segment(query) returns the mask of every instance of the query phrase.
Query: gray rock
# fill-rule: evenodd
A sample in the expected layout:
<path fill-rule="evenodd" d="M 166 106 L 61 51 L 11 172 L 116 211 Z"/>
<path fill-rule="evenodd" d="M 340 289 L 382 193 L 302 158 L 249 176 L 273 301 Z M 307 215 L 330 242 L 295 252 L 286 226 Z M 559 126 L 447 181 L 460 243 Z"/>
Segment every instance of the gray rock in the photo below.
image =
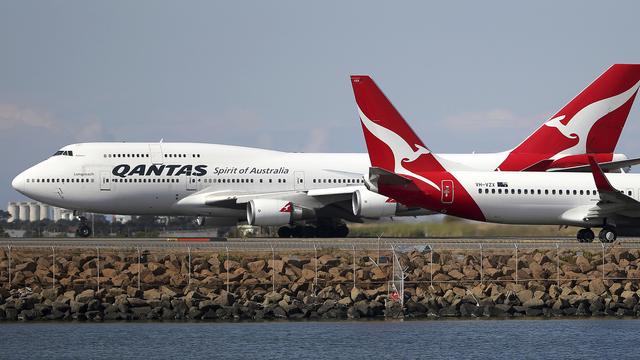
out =
<path fill-rule="evenodd" d="M 77 303 L 78 302 L 83 303 L 87 303 L 95 297 L 95 291 L 91 289 L 87 289 L 78 294 L 75 299 Z"/>
<path fill-rule="evenodd" d="M 462 305 L 461 303 L 459 310 L 461 318 L 462 317 L 479 317 L 482 313 L 482 308 L 473 304 L 469 303 L 463 303 Z"/>
<path fill-rule="evenodd" d="M 328 299 L 318 308 L 317 312 L 320 316 L 321 315 L 325 313 L 334 307 L 338 303 L 334 300 Z"/>
<path fill-rule="evenodd" d="M 150 306 L 140 306 L 138 307 L 133 307 L 131 308 L 131 312 L 133 315 L 135 319 L 146 319 L 148 314 L 152 311 Z"/>
<path fill-rule="evenodd" d="M 528 309 L 541 309 L 544 305 L 544 301 L 540 299 L 532 298 L 523 303 L 522 306 Z"/>

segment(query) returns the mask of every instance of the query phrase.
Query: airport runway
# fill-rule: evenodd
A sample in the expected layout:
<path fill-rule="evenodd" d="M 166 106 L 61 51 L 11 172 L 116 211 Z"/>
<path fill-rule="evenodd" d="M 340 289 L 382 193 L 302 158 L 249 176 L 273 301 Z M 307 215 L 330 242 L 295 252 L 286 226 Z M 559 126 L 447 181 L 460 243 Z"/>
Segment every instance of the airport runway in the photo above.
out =
<path fill-rule="evenodd" d="M 109 248 L 113 249 L 122 248 L 159 249 L 173 248 L 177 250 L 182 249 L 201 249 L 238 251 L 305 250 L 326 250 L 330 249 L 339 250 L 370 250 L 398 248 L 441 249 L 466 249 L 471 250 L 488 249 L 513 249 L 518 248 L 527 249 L 538 248 L 542 249 L 557 248 L 596 249 L 608 248 L 612 246 L 628 248 L 640 248 L 640 238 L 635 237 L 621 238 L 613 244 L 603 244 L 597 241 L 590 243 L 578 243 L 574 237 L 448 237 L 446 238 L 289 238 L 249 238 L 243 239 L 239 238 L 219 239 L 211 241 L 185 241 L 174 238 L 18 238 L 0 239 L 0 248 L 47 248 L 51 247 L 60 248 Z"/>

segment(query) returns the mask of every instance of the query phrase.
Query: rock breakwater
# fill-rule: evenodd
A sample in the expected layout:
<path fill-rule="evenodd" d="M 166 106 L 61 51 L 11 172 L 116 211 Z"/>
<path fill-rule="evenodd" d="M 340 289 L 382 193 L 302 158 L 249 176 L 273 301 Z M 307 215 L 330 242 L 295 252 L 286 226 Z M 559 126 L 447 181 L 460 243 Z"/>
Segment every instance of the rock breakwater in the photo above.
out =
<path fill-rule="evenodd" d="M 54 249 L 0 249 L 0 321 L 59 320 L 99 321 L 118 320 L 160 320 L 255 321 L 273 319 L 439 318 L 446 317 L 489 317 L 640 316 L 639 266 L 640 250 L 613 247 L 593 253 L 577 249 L 521 249 L 516 251 L 422 250 L 391 253 L 346 252 L 326 250 L 320 254 L 305 252 L 279 254 L 275 253 L 235 252 L 231 255 L 222 252 L 206 251 L 191 252 L 162 249 L 140 252 L 130 249 Z"/>

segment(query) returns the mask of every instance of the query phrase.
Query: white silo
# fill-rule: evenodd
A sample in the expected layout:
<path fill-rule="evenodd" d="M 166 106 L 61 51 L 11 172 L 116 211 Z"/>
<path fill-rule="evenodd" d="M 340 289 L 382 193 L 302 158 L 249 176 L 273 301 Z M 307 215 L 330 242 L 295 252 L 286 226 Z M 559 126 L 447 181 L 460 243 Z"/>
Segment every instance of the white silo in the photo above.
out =
<path fill-rule="evenodd" d="M 40 220 L 49 219 L 50 219 L 50 206 L 43 203 L 40 203 Z"/>
<path fill-rule="evenodd" d="M 18 219 L 19 215 L 19 207 L 18 203 L 14 202 L 9 202 L 8 205 L 7 210 L 11 216 L 8 220 L 8 222 L 12 222 Z"/>
<path fill-rule="evenodd" d="M 61 211 L 62 209 L 58 207 L 54 207 L 53 210 L 53 221 L 57 222 L 58 221 L 61 219 Z"/>
<path fill-rule="evenodd" d="M 29 219 L 31 222 L 35 222 L 40 220 L 40 207 L 38 203 L 36 202 L 30 202 L 29 205 L 29 210 L 30 208 L 29 215 Z"/>
<path fill-rule="evenodd" d="M 29 203 L 25 202 L 21 202 L 20 204 L 19 202 L 19 220 L 24 221 L 29 221 Z"/>

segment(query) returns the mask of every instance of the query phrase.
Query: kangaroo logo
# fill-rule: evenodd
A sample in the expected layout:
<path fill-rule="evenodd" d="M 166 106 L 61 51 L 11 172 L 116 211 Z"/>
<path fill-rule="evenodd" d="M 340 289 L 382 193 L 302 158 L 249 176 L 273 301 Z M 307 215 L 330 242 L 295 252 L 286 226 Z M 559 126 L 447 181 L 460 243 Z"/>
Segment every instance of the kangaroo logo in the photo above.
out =
<path fill-rule="evenodd" d="M 413 144 L 418 150 L 414 150 L 403 138 L 394 132 L 384 127 L 377 124 L 368 118 L 358 106 L 358 109 L 362 122 L 369 131 L 380 140 L 386 144 L 392 151 L 394 159 L 394 168 L 393 172 L 397 174 L 407 175 L 418 179 L 440 191 L 440 188 L 432 181 L 412 172 L 404 167 L 404 163 L 414 161 L 423 155 L 432 153 L 426 148 L 417 144 Z"/>
<path fill-rule="evenodd" d="M 566 154 L 580 154 L 587 153 L 586 144 L 588 133 L 596 122 L 609 113 L 617 109 L 626 103 L 637 91 L 640 84 L 639 80 L 635 85 L 622 93 L 609 98 L 597 101 L 585 107 L 576 113 L 565 126 L 561 121 L 567 117 L 563 115 L 552 118 L 543 125 L 556 128 L 563 136 L 569 139 L 578 139 L 578 143 L 572 147 L 560 152 Z M 552 158 L 560 157 L 558 154 Z"/>

